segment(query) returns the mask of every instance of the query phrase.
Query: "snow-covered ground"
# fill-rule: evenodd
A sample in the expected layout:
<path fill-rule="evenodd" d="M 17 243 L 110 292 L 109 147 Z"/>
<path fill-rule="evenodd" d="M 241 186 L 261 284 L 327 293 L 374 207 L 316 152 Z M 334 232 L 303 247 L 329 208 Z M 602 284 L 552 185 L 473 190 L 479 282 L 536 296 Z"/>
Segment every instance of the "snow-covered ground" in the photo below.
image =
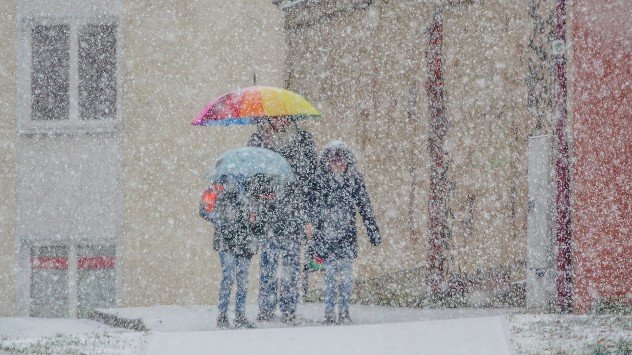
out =
<path fill-rule="evenodd" d="M 321 324 L 323 304 L 300 304 L 299 309 L 302 325 L 289 327 L 278 322 L 257 323 L 258 329 L 232 330 L 218 330 L 215 326 L 215 308 L 210 306 L 165 306 L 141 308 L 124 308 L 107 310 L 108 314 L 125 319 L 140 319 L 149 331 L 135 331 L 111 327 L 95 321 L 74 319 L 0 318 L 0 354 L 283 354 L 319 355 L 354 354 L 589 354 L 615 353 L 615 349 L 632 351 L 632 316 L 528 314 L 518 309 L 420 309 L 353 305 L 351 312 L 354 325 L 325 326 Z M 254 320 L 256 307 L 250 306 L 247 314 Z"/>

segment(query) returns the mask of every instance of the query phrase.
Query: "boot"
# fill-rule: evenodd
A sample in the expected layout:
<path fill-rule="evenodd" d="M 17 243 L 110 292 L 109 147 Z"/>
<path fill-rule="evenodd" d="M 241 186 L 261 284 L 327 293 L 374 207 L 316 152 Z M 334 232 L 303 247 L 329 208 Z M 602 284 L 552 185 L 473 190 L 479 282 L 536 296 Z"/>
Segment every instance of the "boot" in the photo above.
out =
<path fill-rule="evenodd" d="M 284 324 L 291 325 L 297 325 L 296 317 L 294 313 L 284 313 L 281 318 L 281 320 Z"/>
<path fill-rule="evenodd" d="M 327 313 L 325 314 L 324 323 L 326 325 L 335 325 L 336 323 L 336 321 L 335 316 L 333 312 L 329 313 Z"/>
<path fill-rule="evenodd" d="M 247 329 L 255 328 L 254 324 L 248 321 L 246 317 L 243 315 L 237 315 L 235 319 L 235 327 L 238 328 L 249 328 Z"/>
<path fill-rule="evenodd" d="M 228 320 L 228 318 L 226 312 L 220 312 L 217 319 L 217 327 L 220 328 L 224 329 L 226 328 L 230 328 L 231 326 Z"/>
<path fill-rule="evenodd" d="M 274 313 L 271 311 L 260 311 L 257 317 L 257 321 L 271 321 L 274 317 Z"/>
<path fill-rule="evenodd" d="M 343 324 L 348 325 L 352 323 L 351 319 L 349 315 L 349 311 L 347 310 L 345 310 L 340 312 L 338 322 L 340 323 L 338 324 Z"/>

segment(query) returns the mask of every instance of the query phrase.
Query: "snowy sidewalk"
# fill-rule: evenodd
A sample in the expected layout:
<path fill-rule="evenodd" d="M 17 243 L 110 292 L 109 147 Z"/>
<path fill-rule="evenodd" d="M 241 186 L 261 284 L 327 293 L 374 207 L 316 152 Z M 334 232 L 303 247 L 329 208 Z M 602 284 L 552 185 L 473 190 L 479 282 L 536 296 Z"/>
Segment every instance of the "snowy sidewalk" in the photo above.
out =
<path fill-rule="evenodd" d="M 186 306 L 172 305 L 165 306 L 116 308 L 97 310 L 104 317 L 103 322 L 116 326 L 139 330 L 147 330 L 165 332 L 201 331 L 218 330 L 215 323 L 217 316 L 217 306 L 203 305 Z M 350 309 L 350 314 L 354 325 L 394 323 L 435 320 L 471 318 L 484 318 L 521 312 L 517 309 L 488 309 L 480 308 L 436 309 L 395 307 L 353 304 Z M 324 316 L 324 305 L 320 303 L 306 303 L 298 305 L 297 313 L 304 324 L 301 326 L 310 326 L 319 325 Z M 257 322 L 257 328 L 275 328 L 288 326 L 278 322 Z M 249 303 L 246 310 L 246 316 L 254 322 L 257 312 L 257 306 Z M 229 318 L 233 316 L 232 308 L 229 312 Z"/>
<path fill-rule="evenodd" d="M 267 355 L 286 354 L 315 355 L 350 354 L 366 355 L 373 354 L 470 354 L 503 355 L 512 353 L 506 324 L 501 316 L 486 318 L 473 318 L 400 323 L 319 327 L 274 328 L 196 332 L 152 332 L 147 342 L 146 354 L 248 354 Z"/>
<path fill-rule="evenodd" d="M 323 310 L 323 304 L 300 304 L 298 311 L 304 324 L 290 327 L 278 322 L 257 323 L 257 329 L 232 330 L 220 330 L 215 327 L 216 309 L 210 306 L 164 306 L 141 308 L 120 308 L 101 311 L 123 321 L 141 322 L 144 328 L 151 330 L 145 348 L 146 354 L 296 354 L 306 355 L 311 354 L 327 355 L 342 354 L 512 354 L 508 326 L 503 315 L 515 312 L 507 309 L 423 309 L 353 305 L 350 311 L 355 324 L 347 326 L 320 326 Z M 246 312 L 253 321 L 256 315 L 256 306 L 250 304 Z"/>
<path fill-rule="evenodd" d="M 109 354 L 113 355 L 164 354 L 296 354 L 301 355 L 394 354 L 495 354 L 614 353 L 632 353 L 632 315 L 569 315 L 530 313 L 523 309 L 426 309 L 352 305 L 351 314 L 355 324 L 348 326 L 325 326 L 320 324 L 324 312 L 322 304 L 300 304 L 299 312 L 305 324 L 301 326 L 288 327 L 279 322 L 257 323 L 258 329 L 234 330 L 218 330 L 215 326 L 216 306 L 163 306 L 140 308 L 123 308 L 103 310 L 109 321 L 150 330 L 138 331 L 116 328 L 89 319 L 55 319 L 24 317 L 0 317 L 0 354 Z M 247 311 L 252 320 L 256 314 L 256 306 L 251 305 Z"/>

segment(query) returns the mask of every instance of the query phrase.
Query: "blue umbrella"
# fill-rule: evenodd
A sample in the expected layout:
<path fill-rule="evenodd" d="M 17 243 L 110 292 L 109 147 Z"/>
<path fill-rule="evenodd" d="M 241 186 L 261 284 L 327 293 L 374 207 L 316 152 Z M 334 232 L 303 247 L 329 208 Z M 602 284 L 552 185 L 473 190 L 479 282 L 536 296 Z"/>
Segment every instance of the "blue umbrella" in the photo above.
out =
<path fill-rule="evenodd" d="M 279 154 L 268 149 L 256 147 L 243 147 L 226 151 L 217 159 L 215 163 L 207 172 L 205 178 L 215 182 L 220 176 L 224 175 L 240 177 L 247 179 L 256 175 L 260 174 L 283 181 L 294 181 L 295 177 L 291 167 L 287 160 Z"/>

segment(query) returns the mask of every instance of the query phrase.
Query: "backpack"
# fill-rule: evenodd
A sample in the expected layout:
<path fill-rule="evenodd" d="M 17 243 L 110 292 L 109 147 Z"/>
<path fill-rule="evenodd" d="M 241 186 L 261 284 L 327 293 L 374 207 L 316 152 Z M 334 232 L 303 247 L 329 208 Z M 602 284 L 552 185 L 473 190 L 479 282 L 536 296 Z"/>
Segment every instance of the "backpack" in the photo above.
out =
<path fill-rule="evenodd" d="M 211 186 L 204 190 L 200 200 L 199 209 L 199 213 L 201 217 L 207 220 L 211 220 L 209 218 L 211 213 L 215 208 L 216 202 L 219 195 L 224 189 L 224 186 L 220 184 L 216 184 Z"/>

